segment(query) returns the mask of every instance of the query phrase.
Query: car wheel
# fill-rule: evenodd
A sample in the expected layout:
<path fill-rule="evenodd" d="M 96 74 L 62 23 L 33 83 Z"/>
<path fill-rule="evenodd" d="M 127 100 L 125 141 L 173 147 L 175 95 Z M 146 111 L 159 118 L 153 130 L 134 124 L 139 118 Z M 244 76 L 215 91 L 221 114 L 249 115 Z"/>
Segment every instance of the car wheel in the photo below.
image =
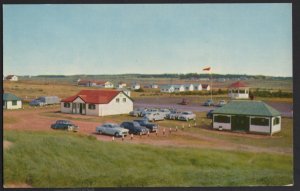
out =
<path fill-rule="evenodd" d="M 115 137 L 119 137 L 120 135 L 117 131 L 114 135 Z"/>
<path fill-rule="evenodd" d="M 98 132 L 99 134 L 103 134 L 103 133 L 100 129 Z"/>

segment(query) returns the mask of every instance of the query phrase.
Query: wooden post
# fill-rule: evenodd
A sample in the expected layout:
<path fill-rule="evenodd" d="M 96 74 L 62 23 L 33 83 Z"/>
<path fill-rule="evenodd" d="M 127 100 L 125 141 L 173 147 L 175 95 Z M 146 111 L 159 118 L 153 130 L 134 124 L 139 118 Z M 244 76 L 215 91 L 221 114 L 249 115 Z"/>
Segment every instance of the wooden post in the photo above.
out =
<path fill-rule="evenodd" d="M 169 134 L 171 134 L 171 128 L 169 128 Z"/>
<path fill-rule="evenodd" d="M 131 140 L 133 140 L 133 134 L 131 134 Z"/>
<path fill-rule="evenodd" d="M 142 136 L 142 132 L 139 133 L 141 139 Z"/>
<path fill-rule="evenodd" d="M 182 130 L 184 130 L 184 125 L 182 125 Z"/>
<path fill-rule="evenodd" d="M 196 127 L 197 123 L 196 125 L 196 121 L 194 124 L 194 127 Z"/>
<path fill-rule="evenodd" d="M 163 135 L 165 135 L 165 127 L 163 130 Z"/>
<path fill-rule="evenodd" d="M 124 134 L 122 134 L 122 141 L 124 141 Z"/>
<path fill-rule="evenodd" d="M 190 128 L 191 127 L 190 123 L 188 127 Z"/>
<path fill-rule="evenodd" d="M 156 136 L 158 136 L 158 130 L 156 130 Z"/>
<path fill-rule="evenodd" d="M 150 135 L 149 130 L 147 133 L 148 138 Z"/>
<path fill-rule="evenodd" d="M 112 138 L 112 141 L 114 141 L 115 137 L 114 139 L 114 135 Z"/>

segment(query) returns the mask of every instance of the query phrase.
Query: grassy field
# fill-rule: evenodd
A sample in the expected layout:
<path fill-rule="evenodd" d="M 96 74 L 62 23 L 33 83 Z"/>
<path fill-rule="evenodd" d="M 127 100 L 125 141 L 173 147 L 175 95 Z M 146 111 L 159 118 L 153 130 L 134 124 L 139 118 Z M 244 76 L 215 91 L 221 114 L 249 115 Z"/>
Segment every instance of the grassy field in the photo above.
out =
<path fill-rule="evenodd" d="M 293 167 L 292 156 L 276 154 L 257 153 L 233 151 L 225 151 L 213 149 L 189 149 L 130 144 L 115 142 L 107 142 L 97 141 L 94 137 L 64 132 L 29 132 L 8 130 L 4 132 L 4 140 L 10 141 L 13 145 L 8 149 L 4 150 L 4 185 L 25 183 L 34 187 L 121 187 L 132 186 L 136 187 L 145 186 L 232 186 L 255 185 L 284 185 L 293 183 Z"/>

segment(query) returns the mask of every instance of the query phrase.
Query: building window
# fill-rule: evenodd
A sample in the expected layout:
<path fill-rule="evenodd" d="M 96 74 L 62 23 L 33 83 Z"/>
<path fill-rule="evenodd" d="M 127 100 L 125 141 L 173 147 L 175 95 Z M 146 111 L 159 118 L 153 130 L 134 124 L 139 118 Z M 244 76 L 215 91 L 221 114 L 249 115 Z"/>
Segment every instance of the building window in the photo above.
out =
<path fill-rule="evenodd" d="M 256 118 L 252 118 L 251 121 L 251 125 L 265 126 L 269 126 L 269 119 L 265 118 L 261 118 L 257 117 Z"/>
<path fill-rule="evenodd" d="M 123 98 L 123 102 L 126 102 L 126 98 Z"/>
<path fill-rule="evenodd" d="M 64 107 L 66 108 L 70 108 L 70 103 L 64 103 Z"/>
<path fill-rule="evenodd" d="M 95 110 L 96 109 L 96 105 L 94 104 L 89 104 L 88 107 L 90 110 Z"/>
<path fill-rule="evenodd" d="M 281 118 L 278 117 L 274 118 L 273 123 L 273 125 L 276 125 L 280 123 L 280 119 Z"/>
<path fill-rule="evenodd" d="M 228 116 L 220 115 L 216 115 L 218 116 L 214 116 L 214 122 L 223 123 L 230 123 L 230 117 Z"/>
<path fill-rule="evenodd" d="M 116 102 L 119 103 L 120 101 L 119 97 L 118 99 L 117 97 Z"/>
<path fill-rule="evenodd" d="M 17 105 L 17 101 L 15 99 L 13 102 L 12 100 L 12 105 L 15 106 Z"/>

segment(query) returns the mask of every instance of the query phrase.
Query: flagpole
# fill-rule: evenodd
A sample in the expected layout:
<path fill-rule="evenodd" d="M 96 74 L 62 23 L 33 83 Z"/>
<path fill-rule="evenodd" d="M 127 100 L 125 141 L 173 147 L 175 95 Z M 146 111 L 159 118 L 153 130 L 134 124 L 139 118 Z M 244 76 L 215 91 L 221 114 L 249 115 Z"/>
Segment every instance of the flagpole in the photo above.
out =
<path fill-rule="evenodd" d="M 212 99 L 212 72 L 210 72 L 211 80 L 211 101 Z"/>

